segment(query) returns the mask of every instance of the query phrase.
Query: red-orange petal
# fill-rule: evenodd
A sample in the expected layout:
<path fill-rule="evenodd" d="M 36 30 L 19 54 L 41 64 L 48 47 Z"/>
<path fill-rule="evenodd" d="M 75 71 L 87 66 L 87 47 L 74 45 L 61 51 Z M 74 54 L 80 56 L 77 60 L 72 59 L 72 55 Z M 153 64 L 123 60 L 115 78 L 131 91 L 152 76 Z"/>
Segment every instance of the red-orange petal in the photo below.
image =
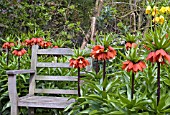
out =
<path fill-rule="evenodd" d="M 166 54 L 165 57 L 165 58 L 170 64 L 170 55 Z"/>
<path fill-rule="evenodd" d="M 142 68 L 146 68 L 146 64 L 142 61 L 140 61 L 139 64 Z"/>
<path fill-rule="evenodd" d="M 160 55 L 159 54 L 163 56 L 165 56 L 167 53 L 162 49 L 156 51 L 156 56 Z"/>

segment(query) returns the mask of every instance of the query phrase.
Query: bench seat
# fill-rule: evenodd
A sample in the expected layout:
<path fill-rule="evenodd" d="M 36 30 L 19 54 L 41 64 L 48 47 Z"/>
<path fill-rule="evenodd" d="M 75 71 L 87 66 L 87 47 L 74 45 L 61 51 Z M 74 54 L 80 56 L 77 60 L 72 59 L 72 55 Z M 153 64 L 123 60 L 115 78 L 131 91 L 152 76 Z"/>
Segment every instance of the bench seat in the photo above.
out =
<path fill-rule="evenodd" d="M 42 96 L 23 96 L 25 97 L 20 97 L 18 100 L 18 106 L 29 107 L 34 107 L 49 108 L 58 108 L 62 109 L 65 108 L 72 103 L 75 102 L 75 99 L 70 99 L 67 97 L 58 97 Z"/>

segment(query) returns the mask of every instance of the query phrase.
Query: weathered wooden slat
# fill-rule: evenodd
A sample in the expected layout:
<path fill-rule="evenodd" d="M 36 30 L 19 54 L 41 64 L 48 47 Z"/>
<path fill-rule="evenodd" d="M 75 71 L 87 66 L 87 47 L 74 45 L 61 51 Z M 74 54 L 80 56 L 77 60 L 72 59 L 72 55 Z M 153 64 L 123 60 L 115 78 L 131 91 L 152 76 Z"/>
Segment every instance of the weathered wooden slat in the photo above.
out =
<path fill-rule="evenodd" d="M 45 96 L 30 96 L 32 97 L 20 98 L 19 97 L 18 106 L 36 107 L 51 108 L 64 108 L 70 104 L 76 101 L 74 100 L 76 99 L 70 99 L 70 101 L 68 97 L 51 97 L 47 96 L 49 97 Z"/>
<path fill-rule="evenodd" d="M 79 92 L 76 90 L 71 90 L 57 89 L 35 89 L 35 93 L 39 93 L 50 94 L 76 94 Z"/>
<path fill-rule="evenodd" d="M 51 63 L 47 62 L 49 63 L 45 62 L 38 62 L 37 65 L 37 67 L 52 67 L 57 68 L 55 67 L 62 68 L 71 68 L 73 67 L 69 66 L 69 63 Z"/>
<path fill-rule="evenodd" d="M 36 79 L 37 80 L 41 80 L 54 81 L 77 81 L 77 76 L 36 76 L 35 80 Z"/>
<path fill-rule="evenodd" d="M 38 47 L 40 47 L 38 45 L 34 45 L 32 46 L 32 50 L 31 63 L 31 69 L 36 70 L 37 56 Z M 30 74 L 29 85 L 29 94 L 32 95 L 34 94 L 34 90 L 36 86 L 35 81 L 35 79 L 36 73 L 32 74 Z"/>
<path fill-rule="evenodd" d="M 28 70 L 8 70 L 5 72 L 9 75 L 22 74 L 31 73 L 35 73 L 35 70 L 30 69 Z"/>
<path fill-rule="evenodd" d="M 73 51 L 69 48 L 52 48 L 50 49 L 40 49 L 38 50 L 38 54 L 43 54 L 56 55 L 73 55 Z"/>
<path fill-rule="evenodd" d="M 18 111 L 17 101 L 18 101 L 17 89 L 16 82 L 16 75 L 13 75 L 9 74 L 8 77 L 8 86 L 9 96 L 11 104 L 11 112 L 12 114 L 10 115 L 18 115 L 19 112 Z"/>

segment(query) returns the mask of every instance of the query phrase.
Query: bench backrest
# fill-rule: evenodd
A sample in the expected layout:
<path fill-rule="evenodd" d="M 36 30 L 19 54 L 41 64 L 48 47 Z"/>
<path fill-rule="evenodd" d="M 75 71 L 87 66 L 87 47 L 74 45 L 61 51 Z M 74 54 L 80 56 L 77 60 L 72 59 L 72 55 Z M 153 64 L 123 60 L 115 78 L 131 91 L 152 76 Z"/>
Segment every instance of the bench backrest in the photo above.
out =
<path fill-rule="evenodd" d="M 40 49 L 39 50 L 38 45 L 34 45 L 33 47 L 32 45 L 32 50 L 31 65 L 31 69 L 35 70 L 36 72 L 35 74 L 31 74 L 31 76 L 29 88 L 29 94 L 34 95 L 34 93 L 57 94 L 77 94 L 78 92 L 77 90 L 73 90 L 59 89 L 42 89 L 36 88 L 36 81 L 54 81 L 77 81 L 78 76 L 65 76 L 43 75 L 37 75 L 37 68 L 68 68 L 72 68 L 69 66 L 69 62 L 64 63 L 50 62 L 38 62 L 38 56 L 41 55 L 60 55 L 69 56 L 73 55 L 73 51 L 69 48 L 58 48 L 44 49 Z"/>

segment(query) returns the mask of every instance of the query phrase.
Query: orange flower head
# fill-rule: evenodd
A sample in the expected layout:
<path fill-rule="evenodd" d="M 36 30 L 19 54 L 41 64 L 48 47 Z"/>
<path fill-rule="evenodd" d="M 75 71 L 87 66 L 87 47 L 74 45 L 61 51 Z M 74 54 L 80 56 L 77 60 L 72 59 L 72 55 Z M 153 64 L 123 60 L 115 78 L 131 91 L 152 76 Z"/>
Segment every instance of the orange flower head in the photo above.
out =
<path fill-rule="evenodd" d="M 47 48 L 51 46 L 53 44 L 50 42 L 43 41 L 39 43 L 40 46 L 44 48 Z"/>
<path fill-rule="evenodd" d="M 125 45 L 126 50 L 128 50 L 132 48 L 136 48 L 138 46 L 136 45 L 138 44 L 134 43 L 127 42 Z"/>
<path fill-rule="evenodd" d="M 20 49 L 22 50 L 15 50 L 11 53 L 14 54 L 16 56 L 23 56 L 27 51 L 24 49 Z"/>
<path fill-rule="evenodd" d="M 91 54 L 90 54 L 93 58 L 98 59 L 98 58 L 100 54 L 104 53 L 104 46 L 98 45 L 97 45 L 93 47 Z M 100 55 L 100 57 L 101 57 L 101 56 Z M 99 59 L 100 59 L 100 58 L 99 57 Z"/>
<path fill-rule="evenodd" d="M 128 72 L 133 71 L 131 72 L 137 73 L 139 71 L 143 71 L 144 67 L 145 69 L 146 67 L 145 63 L 141 61 L 137 63 L 134 63 L 128 60 L 129 61 L 123 62 L 123 64 L 122 69 L 127 71 Z"/>
<path fill-rule="evenodd" d="M 2 48 L 7 49 L 11 48 L 10 47 L 10 46 L 9 42 L 5 42 L 2 46 Z"/>
<path fill-rule="evenodd" d="M 12 42 L 5 42 L 2 46 L 3 49 L 9 49 L 14 46 L 14 43 Z"/>
<path fill-rule="evenodd" d="M 76 59 L 70 59 L 69 63 L 70 61 L 70 66 L 72 66 L 74 68 L 84 68 L 91 63 L 87 62 L 89 61 L 84 58 L 85 57 L 80 56 Z"/>

